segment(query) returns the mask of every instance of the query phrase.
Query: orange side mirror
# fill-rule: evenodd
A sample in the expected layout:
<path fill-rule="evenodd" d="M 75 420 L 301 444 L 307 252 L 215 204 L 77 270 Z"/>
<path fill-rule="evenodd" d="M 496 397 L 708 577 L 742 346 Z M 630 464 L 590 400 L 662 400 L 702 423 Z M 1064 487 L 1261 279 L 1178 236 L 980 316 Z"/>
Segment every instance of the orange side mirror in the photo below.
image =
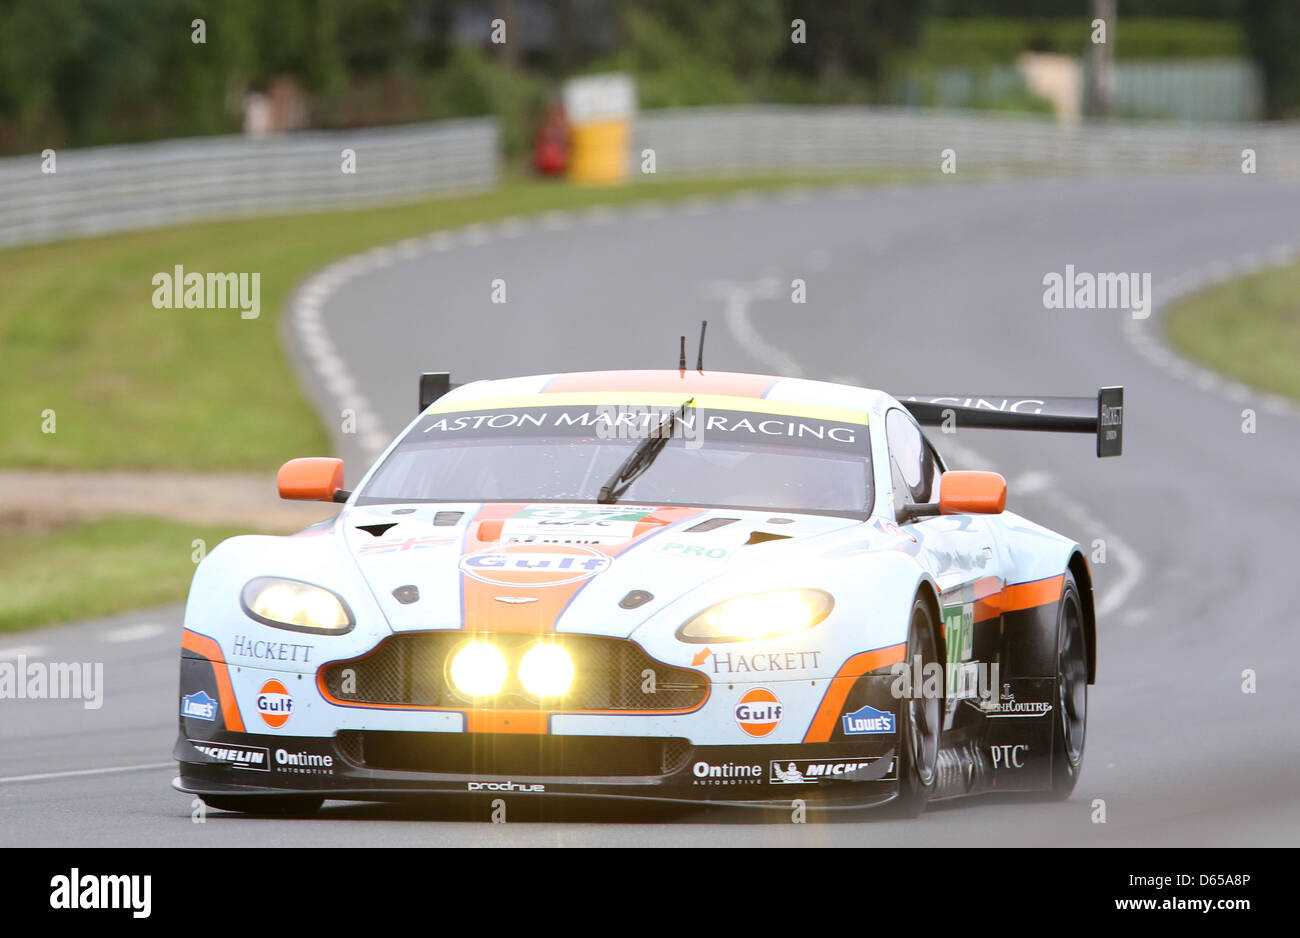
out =
<path fill-rule="evenodd" d="M 1005 508 L 1007 488 L 1005 478 L 998 473 L 983 471 L 952 471 L 944 472 L 941 478 L 940 489 L 940 514 L 966 513 L 993 514 L 1001 513 Z"/>
<path fill-rule="evenodd" d="M 277 475 L 277 484 L 280 497 L 284 499 L 302 500 L 333 501 L 336 493 L 342 491 L 344 480 L 344 463 L 342 459 L 323 457 L 294 458 L 283 464 Z"/>

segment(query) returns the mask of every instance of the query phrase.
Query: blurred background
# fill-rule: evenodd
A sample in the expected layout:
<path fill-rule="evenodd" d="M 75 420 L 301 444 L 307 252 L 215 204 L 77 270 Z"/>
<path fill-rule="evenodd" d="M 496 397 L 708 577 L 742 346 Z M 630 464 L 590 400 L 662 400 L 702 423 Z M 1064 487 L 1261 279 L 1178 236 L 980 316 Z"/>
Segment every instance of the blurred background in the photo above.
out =
<path fill-rule="evenodd" d="M 1238 120 L 1285 117 L 1300 112 L 1300 10 L 1292 0 L 1121 0 L 1047 0 L 711 0 L 276 0 L 47 0 L 6 0 L 0 4 L 0 153 L 219 134 L 386 125 L 493 114 L 500 122 L 506 154 L 522 157 L 562 79 L 581 73 L 622 72 L 634 77 L 640 109 L 749 104 L 862 104 L 1054 113 L 1063 117 L 1096 112 L 1123 118 Z M 1090 73 L 1102 63 L 1090 41 L 1094 16 L 1108 19 L 1114 68 L 1104 95 Z M 196 47 L 188 26 L 195 17 L 206 21 L 204 42 Z M 803 42 L 791 41 L 791 22 L 812 20 Z M 508 23 L 507 41 L 493 43 L 492 20 Z"/>

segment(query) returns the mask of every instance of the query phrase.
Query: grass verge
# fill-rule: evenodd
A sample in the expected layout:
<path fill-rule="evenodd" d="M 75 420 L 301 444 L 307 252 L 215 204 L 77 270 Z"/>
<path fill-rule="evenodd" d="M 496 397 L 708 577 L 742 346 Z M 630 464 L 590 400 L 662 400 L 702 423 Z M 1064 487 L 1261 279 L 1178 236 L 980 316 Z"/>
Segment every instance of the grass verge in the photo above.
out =
<path fill-rule="evenodd" d="M 194 572 L 194 539 L 203 539 L 207 551 L 226 538 L 245 532 L 235 528 L 196 525 L 146 518 L 116 518 L 77 524 L 42 533 L 0 538 L 0 634 L 69 620 L 106 616 L 136 608 L 183 601 Z"/>
<path fill-rule="evenodd" d="M 1300 400 L 1300 263 L 1230 280 L 1177 302 L 1165 316 L 1166 334 L 1173 349 L 1251 387 Z"/>

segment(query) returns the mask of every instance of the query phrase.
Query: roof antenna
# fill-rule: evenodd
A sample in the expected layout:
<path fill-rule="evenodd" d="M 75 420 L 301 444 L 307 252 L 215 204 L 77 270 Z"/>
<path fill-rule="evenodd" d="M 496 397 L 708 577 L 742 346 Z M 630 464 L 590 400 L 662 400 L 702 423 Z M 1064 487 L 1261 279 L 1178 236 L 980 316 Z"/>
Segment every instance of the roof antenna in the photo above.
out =
<path fill-rule="evenodd" d="M 707 327 L 707 320 L 703 320 L 701 330 L 697 361 L 697 371 L 703 374 L 703 351 L 705 339 L 705 334 Z"/>
<path fill-rule="evenodd" d="M 683 334 L 680 338 L 679 370 L 684 373 L 687 367 L 686 346 L 686 338 Z"/>

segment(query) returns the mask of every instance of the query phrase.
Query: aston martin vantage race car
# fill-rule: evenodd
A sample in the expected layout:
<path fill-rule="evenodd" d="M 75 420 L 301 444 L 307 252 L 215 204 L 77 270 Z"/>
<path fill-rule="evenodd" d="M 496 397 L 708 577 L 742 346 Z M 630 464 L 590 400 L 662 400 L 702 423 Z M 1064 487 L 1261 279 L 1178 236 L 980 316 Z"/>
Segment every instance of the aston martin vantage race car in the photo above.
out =
<path fill-rule="evenodd" d="M 431 795 L 616 798 L 787 806 L 796 798 L 827 807 L 880 805 L 913 816 L 931 800 L 997 790 L 1069 797 L 1083 765 L 1088 689 L 1095 679 L 1097 634 L 1090 567 L 1078 543 L 1005 510 L 1006 483 L 997 473 L 949 470 L 922 425 L 1086 432 L 1095 435 L 1098 455 L 1120 454 L 1124 391 L 1113 387 L 1087 398 L 903 397 L 843 384 L 687 369 L 545 375 L 451 385 L 446 373 L 421 377 L 419 414 L 347 493 L 340 459 L 291 459 L 278 473 L 281 497 L 345 503 L 337 516 L 292 536 L 237 536 L 218 545 L 197 568 L 184 617 L 174 787 L 221 809 L 302 814 L 329 799 L 384 801 Z"/>

